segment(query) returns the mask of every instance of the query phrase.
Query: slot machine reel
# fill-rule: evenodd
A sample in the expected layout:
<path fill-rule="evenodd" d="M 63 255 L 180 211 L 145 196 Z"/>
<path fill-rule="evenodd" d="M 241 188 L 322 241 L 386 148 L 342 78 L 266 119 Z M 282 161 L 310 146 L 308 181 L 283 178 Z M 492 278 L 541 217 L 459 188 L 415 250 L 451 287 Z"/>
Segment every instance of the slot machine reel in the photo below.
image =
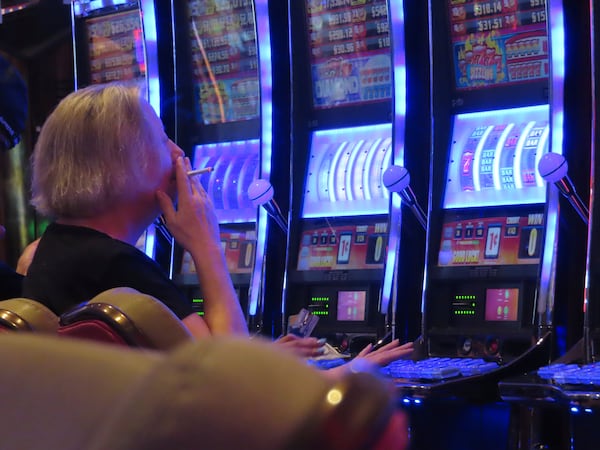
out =
<path fill-rule="evenodd" d="M 405 167 L 392 165 L 383 174 L 383 182 L 386 188 L 391 192 L 397 192 L 405 203 L 410 207 L 417 219 L 425 230 L 427 227 L 427 217 L 419 203 L 410 185 L 410 175 L 408 171 Z"/>
<path fill-rule="evenodd" d="M 538 171 L 542 177 L 546 182 L 553 183 L 568 200 L 587 226 L 589 222 L 589 210 L 576 191 L 575 187 L 568 175 L 568 164 L 564 156 L 559 154 L 550 152 L 542 156 L 538 165 Z"/>
<path fill-rule="evenodd" d="M 258 179 L 251 183 L 248 189 L 248 196 L 254 207 L 262 206 L 281 229 L 286 235 L 288 231 L 288 226 L 287 221 L 283 215 L 279 206 L 274 199 L 274 190 L 270 182 L 264 179 Z"/>

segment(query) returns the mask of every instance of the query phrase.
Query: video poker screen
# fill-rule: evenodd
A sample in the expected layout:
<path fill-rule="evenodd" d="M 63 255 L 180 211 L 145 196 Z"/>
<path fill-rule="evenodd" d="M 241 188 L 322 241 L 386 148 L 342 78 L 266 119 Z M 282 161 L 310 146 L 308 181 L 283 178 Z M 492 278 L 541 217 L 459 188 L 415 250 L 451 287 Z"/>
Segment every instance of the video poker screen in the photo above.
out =
<path fill-rule="evenodd" d="M 188 1 L 188 36 L 191 46 L 195 119 L 197 123 L 208 125 L 245 121 L 258 118 L 260 113 L 260 88 L 258 54 L 255 24 L 255 14 L 252 0 L 242 0 L 233 2 L 216 2 Z"/>
<path fill-rule="evenodd" d="M 549 79 L 549 46 L 547 28 L 546 0 L 448 0 L 447 4 L 454 68 L 455 87 L 459 91 L 485 89 L 495 86 L 521 84 Z"/>
<path fill-rule="evenodd" d="M 387 249 L 388 233 L 388 226 L 387 217 L 381 217 L 380 221 L 334 221 L 327 218 L 311 221 L 304 221 L 302 225 L 298 255 L 297 270 L 302 271 L 357 270 L 374 269 L 383 269 Z"/>
<path fill-rule="evenodd" d="M 546 183 L 539 174 L 537 168 L 540 159 L 549 149 L 550 121 L 548 104 L 525 107 L 460 114 L 454 116 L 443 202 L 444 208 L 468 208 L 490 206 L 543 203 L 546 196 Z"/>
<path fill-rule="evenodd" d="M 392 71 L 390 26 L 386 0 L 306 0 L 306 27 L 308 33 L 312 83 L 313 106 L 316 110 L 342 106 L 358 105 L 391 99 L 392 93 Z"/>
<path fill-rule="evenodd" d="M 138 8 L 128 11 L 90 18 L 85 20 L 89 53 L 90 80 L 92 84 L 97 84 L 115 81 L 122 81 L 131 80 L 139 82 L 142 92 L 146 92 L 145 86 L 147 72 L 142 25 Z"/>

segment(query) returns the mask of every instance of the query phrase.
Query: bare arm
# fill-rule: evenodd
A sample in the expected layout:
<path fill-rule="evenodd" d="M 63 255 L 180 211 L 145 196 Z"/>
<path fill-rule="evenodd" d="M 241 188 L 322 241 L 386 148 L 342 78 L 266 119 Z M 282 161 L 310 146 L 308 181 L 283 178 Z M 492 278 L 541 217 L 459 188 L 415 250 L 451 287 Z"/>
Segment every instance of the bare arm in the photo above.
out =
<path fill-rule="evenodd" d="M 352 365 L 357 363 L 370 365 L 374 367 L 381 367 L 385 366 L 393 361 L 400 359 L 406 359 L 411 357 L 413 350 L 413 343 L 409 342 L 401 345 L 397 339 L 373 351 L 373 344 L 368 345 L 348 364 L 344 364 L 328 370 L 324 371 L 325 375 L 334 378 L 340 377 L 345 373 L 352 370 Z"/>
<path fill-rule="evenodd" d="M 39 238 L 27 245 L 17 261 L 17 265 L 16 272 L 20 274 L 25 276 L 31 263 L 36 250 L 39 243 L 40 238 Z"/>
<path fill-rule="evenodd" d="M 211 334 L 235 334 L 248 335 L 247 326 L 227 268 L 221 245 L 217 218 L 211 201 L 198 179 L 188 177 L 186 172 L 191 169 L 188 158 L 178 158 L 176 165 L 176 172 L 178 196 L 178 205 L 176 210 L 168 195 L 162 191 L 157 192 L 157 197 L 169 230 L 180 245 L 189 252 L 194 262 L 198 279 L 204 298 L 205 321 Z M 203 334 L 196 318 L 185 318 L 184 322 L 192 321 L 192 326 L 199 325 L 198 331 Z"/>

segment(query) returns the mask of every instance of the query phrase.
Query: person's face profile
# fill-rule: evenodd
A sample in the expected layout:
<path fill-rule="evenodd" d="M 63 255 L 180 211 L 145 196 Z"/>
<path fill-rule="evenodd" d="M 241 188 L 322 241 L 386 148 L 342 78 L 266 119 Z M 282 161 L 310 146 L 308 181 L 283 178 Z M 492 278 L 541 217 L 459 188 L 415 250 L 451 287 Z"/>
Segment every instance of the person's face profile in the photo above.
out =
<path fill-rule="evenodd" d="M 183 155 L 183 151 L 174 143 L 169 139 L 165 132 L 162 122 L 153 109 L 145 100 L 143 104 L 145 118 L 150 129 L 150 136 L 149 143 L 151 147 L 150 152 L 154 153 L 155 157 L 156 165 L 151 168 L 152 176 L 155 176 L 158 184 L 157 189 L 164 191 L 174 200 L 176 199 L 176 187 L 175 164 L 176 158 Z"/>

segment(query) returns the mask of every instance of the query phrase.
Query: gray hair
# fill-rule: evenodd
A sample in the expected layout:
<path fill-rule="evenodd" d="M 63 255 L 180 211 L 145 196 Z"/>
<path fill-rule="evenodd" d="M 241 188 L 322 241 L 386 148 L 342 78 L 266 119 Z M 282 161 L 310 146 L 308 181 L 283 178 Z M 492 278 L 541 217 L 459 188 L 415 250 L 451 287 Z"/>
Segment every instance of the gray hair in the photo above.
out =
<path fill-rule="evenodd" d="M 158 158 L 162 129 L 156 130 L 151 118 L 153 113 L 150 106 L 141 97 L 137 87 L 120 83 L 111 83 L 103 85 L 93 85 L 74 92 L 65 97 L 47 119 L 42 128 L 32 156 L 32 204 L 40 214 L 50 217 L 91 217 L 108 209 L 114 202 L 132 198 L 137 194 L 156 186 L 157 179 L 148 173 Z"/>

